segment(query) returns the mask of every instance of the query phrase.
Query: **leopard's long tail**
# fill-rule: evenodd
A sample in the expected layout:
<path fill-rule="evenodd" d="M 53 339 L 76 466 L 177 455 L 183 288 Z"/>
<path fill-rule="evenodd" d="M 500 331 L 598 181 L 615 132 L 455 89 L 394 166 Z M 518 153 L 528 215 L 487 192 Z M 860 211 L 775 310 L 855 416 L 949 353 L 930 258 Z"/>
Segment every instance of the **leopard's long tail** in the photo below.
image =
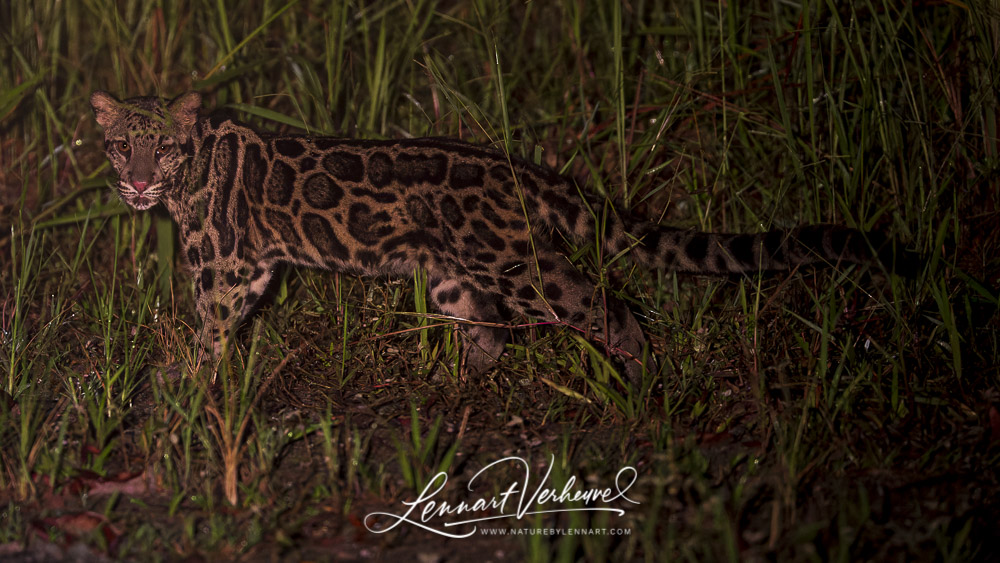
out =
<path fill-rule="evenodd" d="M 611 255 L 627 252 L 634 260 L 652 267 L 678 272 L 722 275 L 761 272 L 786 271 L 805 265 L 840 266 L 851 264 L 881 264 L 888 270 L 904 276 L 913 277 L 923 262 L 919 254 L 904 249 L 901 245 L 877 232 L 866 233 L 855 229 L 837 225 L 823 224 L 751 234 L 710 233 L 664 226 L 620 216 L 612 212 L 605 216 L 602 234 L 596 238 L 603 241 L 604 250 Z M 595 240 L 594 221 L 585 224 L 577 220 L 574 231 L 581 240 Z"/>
<path fill-rule="evenodd" d="M 601 240 L 604 251 L 612 256 L 627 252 L 634 260 L 652 267 L 679 272 L 711 274 L 733 274 L 789 270 L 806 265 L 882 264 L 887 270 L 906 276 L 914 276 L 923 262 L 919 254 L 906 250 L 899 244 L 878 233 L 867 233 L 848 227 L 824 224 L 750 234 L 709 233 L 663 226 L 635 219 L 627 213 L 620 214 L 602 201 L 584 195 L 590 209 L 586 211 L 570 203 L 574 186 L 570 182 L 532 166 L 537 176 L 551 180 L 547 191 L 528 190 L 532 224 L 541 223 L 583 241 Z M 594 222 L 594 214 L 603 218 Z"/>
<path fill-rule="evenodd" d="M 881 260 L 888 266 L 903 263 L 895 257 L 891 246 L 883 237 L 836 225 L 811 225 L 788 230 L 773 230 L 765 233 L 745 234 L 705 233 L 642 223 L 635 227 L 630 236 L 615 232 L 608 239 L 611 251 L 619 252 L 630 245 L 632 254 L 639 261 L 660 268 L 680 272 L 718 274 L 732 274 L 790 270 L 797 267 L 811 264 L 833 266 L 851 264 L 869 264 Z"/>

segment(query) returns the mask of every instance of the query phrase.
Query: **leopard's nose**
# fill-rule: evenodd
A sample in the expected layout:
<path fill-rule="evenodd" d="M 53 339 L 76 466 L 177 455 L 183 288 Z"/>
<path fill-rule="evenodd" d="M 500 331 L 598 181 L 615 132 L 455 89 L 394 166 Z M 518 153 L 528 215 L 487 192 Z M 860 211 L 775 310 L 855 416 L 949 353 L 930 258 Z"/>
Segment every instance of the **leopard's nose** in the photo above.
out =
<path fill-rule="evenodd" d="M 131 184 L 137 192 L 142 193 L 146 188 L 148 186 L 148 182 L 142 181 L 135 181 Z"/>

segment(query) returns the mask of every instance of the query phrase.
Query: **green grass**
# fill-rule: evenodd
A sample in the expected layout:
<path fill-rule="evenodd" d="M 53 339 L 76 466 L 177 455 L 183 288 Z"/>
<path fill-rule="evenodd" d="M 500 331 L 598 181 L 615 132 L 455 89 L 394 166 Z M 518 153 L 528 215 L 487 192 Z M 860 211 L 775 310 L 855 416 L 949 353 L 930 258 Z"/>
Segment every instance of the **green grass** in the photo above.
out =
<path fill-rule="evenodd" d="M 0 549 L 53 553 L 79 542 L 84 550 L 132 559 L 406 557 L 430 554 L 444 559 L 617 560 L 965 560 L 998 555 L 986 542 L 999 517 L 998 310 L 1000 271 L 997 10 L 988 3 L 775 2 L 447 2 L 435 0 L 341 2 L 55 2 L 39 0 L 0 7 L 0 397 Z M 123 96 L 201 90 L 208 106 L 230 110 L 262 129 L 375 138 L 440 135 L 472 140 L 549 166 L 655 222 L 716 231 L 751 232 L 823 221 L 885 232 L 927 258 L 914 280 L 888 276 L 877 268 L 811 269 L 776 276 L 716 279 L 647 271 L 582 243 L 566 254 L 607 292 L 627 301 L 639 315 L 661 369 L 638 386 L 623 386 L 601 352 L 576 333 L 516 319 L 507 359 L 485 378 L 458 378 L 455 326 L 427 306 L 425 282 L 290 270 L 281 275 L 267 304 L 244 328 L 232 361 L 216 373 L 194 372 L 190 342 L 196 330 L 189 280 L 179 270 L 172 224 L 162 210 L 138 214 L 126 209 L 106 187 L 110 171 L 87 99 L 99 87 Z M 370 511 L 399 512 L 439 470 L 449 474 L 449 503 L 469 499 L 463 485 L 483 466 L 513 454 L 539 469 L 554 459 L 553 486 L 575 479 L 606 486 L 623 465 L 636 466 L 640 475 L 624 517 L 575 513 L 507 522 L 512 529 L 622 528 L 630 535 L 441 538 L 407 528 L 376 536 L 361 523 Z"/>

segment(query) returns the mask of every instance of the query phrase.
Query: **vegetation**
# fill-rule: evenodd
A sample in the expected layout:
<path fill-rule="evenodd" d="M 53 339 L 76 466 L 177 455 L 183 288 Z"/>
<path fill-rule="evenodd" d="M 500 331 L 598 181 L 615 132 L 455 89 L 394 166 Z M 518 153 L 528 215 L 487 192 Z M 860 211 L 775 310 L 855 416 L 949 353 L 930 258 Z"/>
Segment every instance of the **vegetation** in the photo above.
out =
<path fill-rule="evenodd" d="M 0 6 L 0 505 L 0 555 L 26 550 L 52 557 L 306 559 L 356 558 L 625 560 L 824 559 L 965 560 L 999 555 L 988 541 L 1000 515 L 999 319 L 998 12 L 988 2 L 811 2 L 380 0 L 367 2 L 34 0 Z M 377 138 L 438 135 L 465 138 L 546 164 L 656 221 L 706 230 L 747 232 L 823 221 L 885 232 L 927 258 L 910 280 L 873 268 L 810 269 L 787 274 L 721 280 L 644 271 L 587 245 L 567 248 L 574 263 L 639 310 L 660 368 L 639 386 L 625 386 L 603 356 L 573 331 L 518 321 L 506 360 L 487 377 L 467 381 L 455 374 L 455 325 L 428 312 L 423 280 L 377 280 L 288 269 L 257 316 L 246 324 L 234 359 L 214 373 L 192 369 L 193 304 L 165 212 L 132 213 L 107 189 L 110 170 L 86 99 L 98 87 L 120 95 L 205 93 L 207 105 L 234 112 L 263 129 Z M 626 535 L 485 535 L 450 540 L 409 525 L 376 535 L 365 528 L 370 512 L 401 513 L 439 470 L 449 475 L 448 502 L 470 499 L 465 483 L 481 468 L 505 456 L 520 456 L 559 489 L 573 477 L 590 487 L 610 486 L 624 465 L 639 472 L 623 516 L 581 512 L 500 521 L 509 530 L 621 529 Z M 476 494 L 497 494 L 518 473 L 512 465 Z"/>

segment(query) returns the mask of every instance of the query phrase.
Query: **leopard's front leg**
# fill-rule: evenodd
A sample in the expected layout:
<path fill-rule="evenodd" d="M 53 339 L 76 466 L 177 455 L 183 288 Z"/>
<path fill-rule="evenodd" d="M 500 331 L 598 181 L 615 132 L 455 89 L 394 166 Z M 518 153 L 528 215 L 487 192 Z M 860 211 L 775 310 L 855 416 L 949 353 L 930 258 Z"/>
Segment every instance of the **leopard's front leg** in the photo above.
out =
<path fill-rule="evenodd" d="M 194 271 L 196 309 L 202 325 L 199 335 L 199 343 L 203 351 L 209 352 L 214 359 L 221 359 L 226 351 L 231 349 L 231 339 L 244 316 L 250 312 L 262 294 L 271 276 L 271 268 L 256 267 L 246 262 L 234 264 L 229 261 L 214 261 Z"/>

